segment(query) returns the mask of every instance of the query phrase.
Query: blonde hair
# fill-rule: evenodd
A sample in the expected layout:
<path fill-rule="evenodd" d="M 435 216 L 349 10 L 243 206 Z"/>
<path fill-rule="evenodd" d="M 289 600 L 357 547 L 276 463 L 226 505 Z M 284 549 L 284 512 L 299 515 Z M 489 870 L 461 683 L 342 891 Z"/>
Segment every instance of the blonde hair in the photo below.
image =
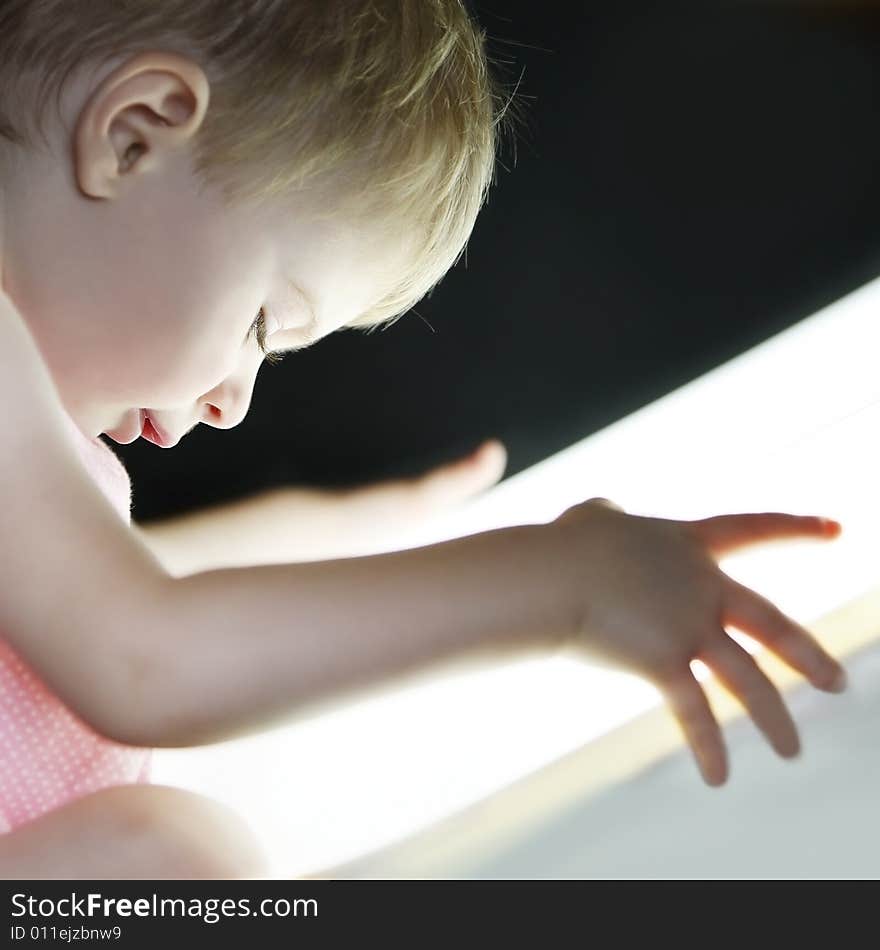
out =
<path fill-rule="evenodd" d="M 228 205 L 283 200 L 307 187 L 331 189 L 331 182 L 345 179 L 344 195 L 334 194 L 334 206 L 374 217 L 393 228 L 409 228 L 414 238 L 410 265 L 379 304 L 348 325 L 372 329 L 392 322 L 430 291 L 461 256 L 492 182 L 500 131 L 508 131 L 509 104 L 490 70 L 483 35 L 460 0 L 32 0 L 2 0 L 0 16 L 0 136 L 19 146 L 34 147 L 43 127 L 47 101 L 54 94 L 57 108 L 68 75 L 86 65 L 93 68 L 121 56 L 156 49 L 190 56 L 205 72 L 211 85 L 211 102 L 193 146 L 195 172 L 203 182 L 220 188 Z M 23 128 L 13 123 L 8 110 L 25 101 L 32 108 Z"/>

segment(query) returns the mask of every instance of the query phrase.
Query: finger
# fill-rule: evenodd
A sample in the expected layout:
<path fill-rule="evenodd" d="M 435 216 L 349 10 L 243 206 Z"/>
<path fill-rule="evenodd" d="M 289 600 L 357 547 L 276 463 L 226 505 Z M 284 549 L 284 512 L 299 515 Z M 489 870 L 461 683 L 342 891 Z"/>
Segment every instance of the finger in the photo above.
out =
<path fill-rule="evenodd" d="M 480 470 L 498 477 L 504 471 L 507 461 L 507 452 L 505 446 L 498 439 L 488 439 L 476 447 L 473 451 L 441 468 L 452 471 L 473 471 Z"/>
<path fill-rule="evenodd" d="M 507 464 L 508 456 L 506 448 L 500 440 L 494 438 L 485 440 L 469 457 L 472 463 L 489 467 L 499 475 L 505 470 Z"/>
<path fill-rule="evenodd" d="M 724 784 L 728 774 L 727 753 L 723 735 L 702 688 L 689 668 L 658 683 L 694 755 L 704 781 L 711 786 Z"/>
<path fill-rule="evenodd" d="M 507 451 L 498 439 L 488 439 L 471 452 L 428 473 L 424 478 L 428 483 L 443 483 L 449 485 L 456 483 L 465 487 L 484 486 L 488 483 L 498 481 L 507 465 Z"/>
<path fill-rule="evenodd" d="M 759 667 L 752 656 L 734 640 L 725 634 L 702 651 L 699 658 L 709 666 L 719 680 L 742 704 L 758 727 L 762 731 L 778 754 L 787 758 L 797 755 L 800 750 L 800 743 L 796 727 L 789 711 L 778 689 Z"/>
<path fill-rule="evenodd" d="M 748 513 L 716 516 L 691 522 L 683 522 L 713 554 L 720 555 L 748 545 L 787 538 L 811 538 L 819 540 L 829 540 L 837 537 L 843 531 L 840 523 L 831 519 L 815 516 L 803 516 L 773 512 L 761 513 Z"/>
<path fill-rule="evenodd" d="M 846 688 L 847 674 L 839 661 L 829 654 L 807 630 L 790 618 L 764 597 L 729 577 L 725 585 L 722 613 L 723 624 L 734 626 L 769 648 L 794 669 L 801 673 L 816 688 L 831 692 L 841 692 Z"/>
<path fill-rule="evenodd" d="M 496 483 L 504 472 L 507 460 L 507 454 L 503 444 L 496 440 L 487 440 L 474 451 L 454 461 L 442 465 L 418 477 L 414 483 L 418 496 L 432 505 L 441 505 L 459 502 Z"/>

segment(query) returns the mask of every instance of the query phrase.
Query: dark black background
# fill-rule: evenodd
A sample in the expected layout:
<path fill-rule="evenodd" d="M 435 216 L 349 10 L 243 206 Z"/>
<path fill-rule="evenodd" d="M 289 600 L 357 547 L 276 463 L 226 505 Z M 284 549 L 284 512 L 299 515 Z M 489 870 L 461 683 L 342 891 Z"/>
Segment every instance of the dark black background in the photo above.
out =
<path fill-rule="evenodd" d="M 499 436 L 509 449 L 508 476 L 609 424 L 776 333 L 880 273 L 880 186 L 875 170 L 880 144 L 877 104 L 880 87 L 880 9 L 839 3 L 589 3 L 477 0 L 475 7 L 509 87 L 515 85 L 528 122 L 519 132 L 517 150 L 504 149 L 498 179 L 463 259 L 427 301 L 385 332 L 342 331 L 275 367 L 261 369 L 249 416 L 233 431 L 199 426 L 172 451 L 141 441 L 113 448 L 127 464 L 134 486 L 133 520 L 145 521 L 283 484 L 350 485 L 418 472 L 470 449 L 486 436 Z"/>

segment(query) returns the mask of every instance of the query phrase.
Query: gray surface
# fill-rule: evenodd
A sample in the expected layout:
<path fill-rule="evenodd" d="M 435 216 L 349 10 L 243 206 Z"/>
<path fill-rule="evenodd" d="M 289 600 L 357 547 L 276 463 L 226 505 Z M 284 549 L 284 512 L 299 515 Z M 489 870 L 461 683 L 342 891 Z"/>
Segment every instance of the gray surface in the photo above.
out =
<path fill-rule="evenodd" d="M 776 756 L 751 721 L 741 717 L 725 728 L 732 771 L 726 785 L 714 790 L 702 784 L 688 749 L 669 756 L 636 777 L 570 809 L 514 847 L 472 868 L 468 878 L 712 878 L 878 878 L 880 857 L 880 645 L 873 644 L 844 661 L 851 681 L 847 692 L 837 695 L 823 694 L 804 683 L 787 696 L 802 739 L 802 756 L 789 762 Z"/>

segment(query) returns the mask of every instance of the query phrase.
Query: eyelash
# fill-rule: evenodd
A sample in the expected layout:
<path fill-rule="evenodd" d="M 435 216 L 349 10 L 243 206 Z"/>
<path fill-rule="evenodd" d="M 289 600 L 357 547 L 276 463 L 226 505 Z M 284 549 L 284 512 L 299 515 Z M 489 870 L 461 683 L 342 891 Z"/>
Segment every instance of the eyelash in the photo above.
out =
<path fill-rule="evenodd" d="M 266 345 L 265 324 L 265 309 L 261 307 L 255 320 L 248 333 L 248 339 L 252 335 L 256 338 L 259 347 L 269 364 L 277 364 L 283 359 L 282 355 L 272 353 L 267 351 Z"/>

